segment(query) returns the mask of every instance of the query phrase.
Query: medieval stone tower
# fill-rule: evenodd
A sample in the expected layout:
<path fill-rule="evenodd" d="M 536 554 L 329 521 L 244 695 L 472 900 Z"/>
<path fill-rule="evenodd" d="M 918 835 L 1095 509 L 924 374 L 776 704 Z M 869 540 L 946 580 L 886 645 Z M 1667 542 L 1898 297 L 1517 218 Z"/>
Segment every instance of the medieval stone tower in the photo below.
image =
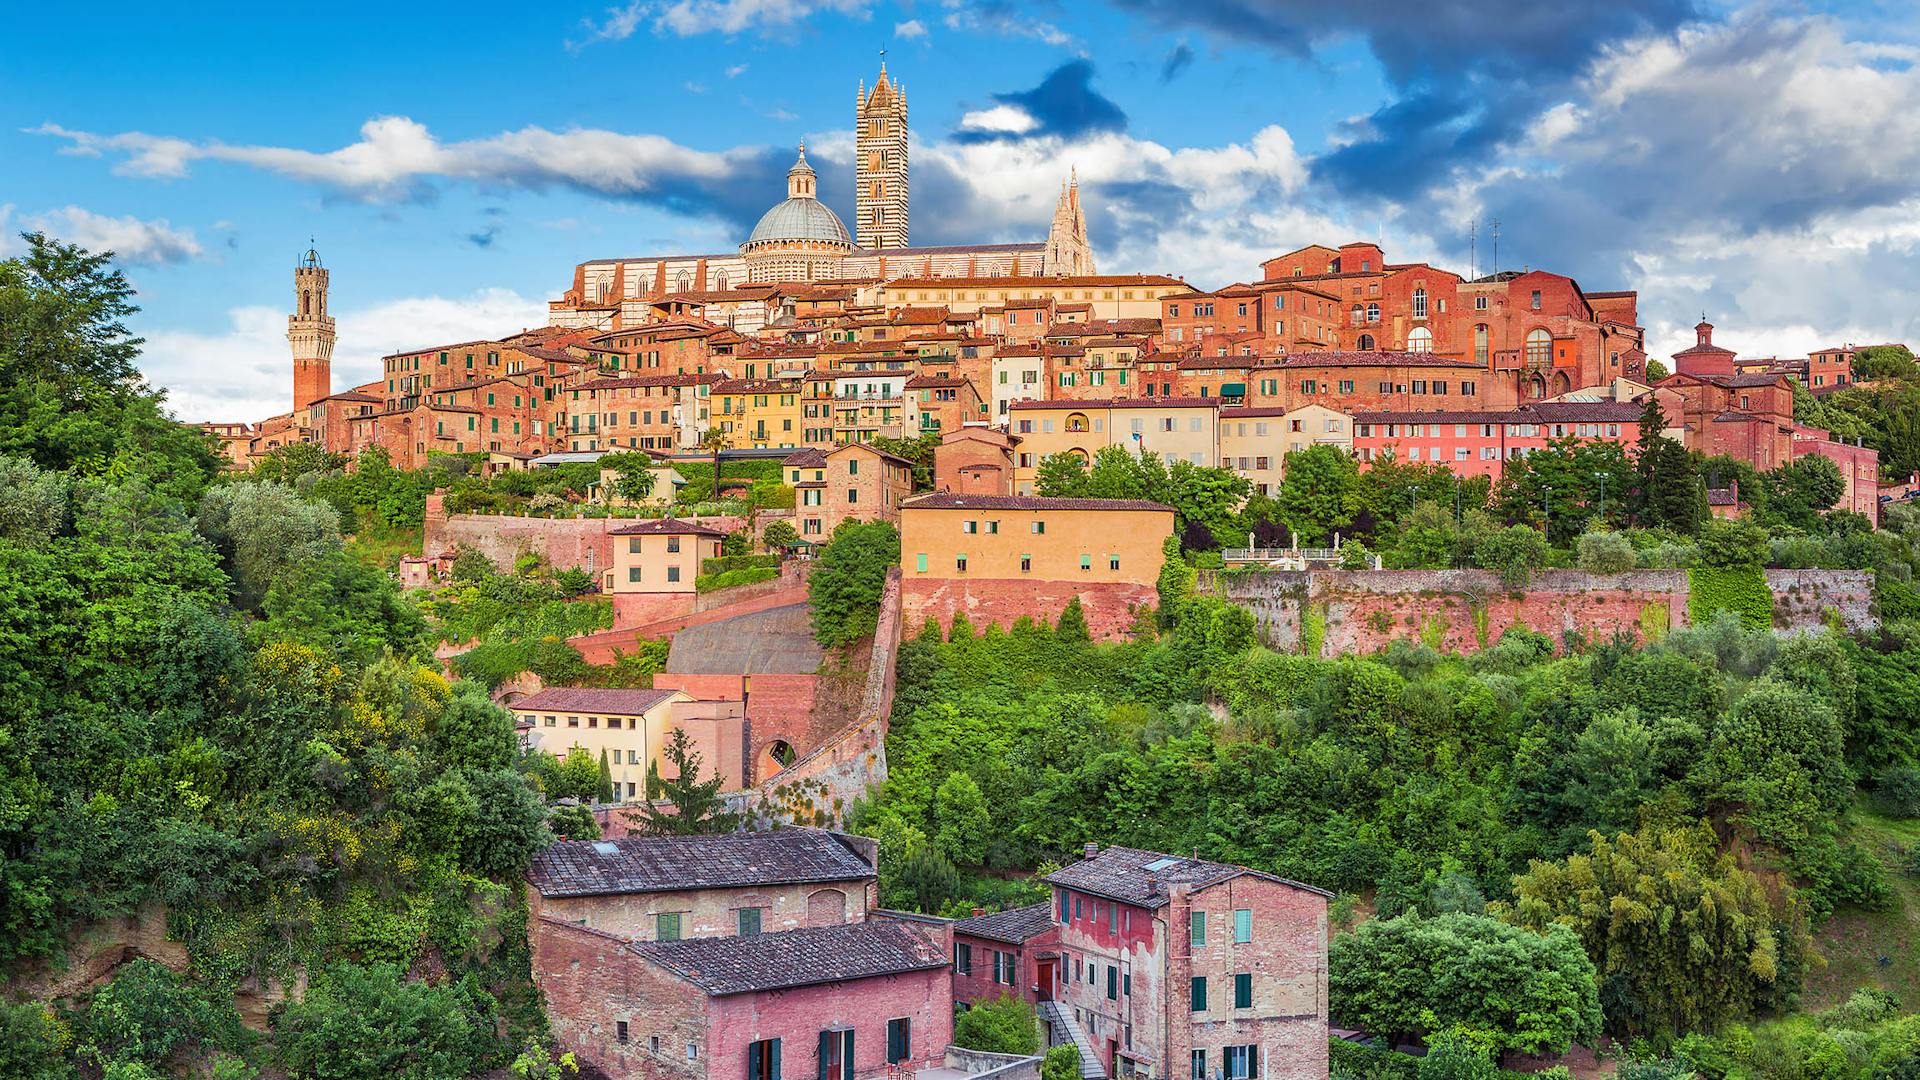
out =
<path fill-rule="evenodd" d="M 856 241 L 861 248 L 874 249 L 908 247 L 909 240 L 908 110 L 903 87 L 889 79 L 883 59 L 878 80 L 869 94 L 862 80 L 856 98 Z"/>
<path fill-rule="evenodd" d="M 294 409 L 298 411 L 331 394 L 330 359 L 336 335 L 334 319 L 327 314 L 328 274 L 312 246 L 298 260 L 295 271 L 296 308 L 290 317 L 287 336 L 291 347 L 294 371 Z"/>
<path fill-rule="evenodd" d="M 1061 191 L 1045 247 L 1042 274 L 1049 276 L 1083 276 L 1097 274 L 1094 259 L 1087 235 L 1086 223 L 1080 202 L 1076 170 Z"/>

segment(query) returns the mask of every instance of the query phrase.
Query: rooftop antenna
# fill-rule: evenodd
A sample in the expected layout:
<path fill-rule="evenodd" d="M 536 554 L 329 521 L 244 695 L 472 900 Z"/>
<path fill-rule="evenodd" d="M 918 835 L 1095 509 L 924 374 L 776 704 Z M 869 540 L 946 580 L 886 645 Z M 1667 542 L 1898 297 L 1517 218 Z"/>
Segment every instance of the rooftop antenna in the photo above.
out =
<path fill-rule="evenodd" d="M 1469 281 L 1478 278 L 1477 267 L 1477 230 L 1478 224 L 1476 219 L 1470 219 L 1470 258 Z"/>
<path fill-rule="evenodd" d="M 1490 222 L 1492 245 L 1492 273 L 1496 275 L 1500 272 L 1498 254 L 1501 222 L 1496 218 Z"/>

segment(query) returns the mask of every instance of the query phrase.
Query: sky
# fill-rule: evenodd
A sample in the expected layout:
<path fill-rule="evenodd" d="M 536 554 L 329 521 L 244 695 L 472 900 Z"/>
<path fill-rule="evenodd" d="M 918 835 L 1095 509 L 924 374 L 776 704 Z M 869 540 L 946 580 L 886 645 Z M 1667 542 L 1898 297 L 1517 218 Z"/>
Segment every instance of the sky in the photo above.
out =
<path fill-rule="evenodd" d="M 909 98 L 914 243 L 1040 241 L 1067 171 L 1076 169 L 1101 270 L 1177 274 L 1206 289 L 1259 277 L 1259 261 L 1309 243 L 1381 242 L 1391 259 L 1475 270 L 1541 268 L 1571 275 L 1589 290 L 1637 289 L 1652 356 L 1686 346 L 1702 313 L 1720 327 L 1715 339 L 1751 356 L 1920 338 L 1920 15 L 1908 0 L 1744 4 L 1699 0 L 1578 0 L 1506 5 L 1476 0 L 1115 0 L 1106 4 L 995 0 L 656 0 L 402 6 L 350 3 L 279 9 L 215 2 L 171 12 L 101 0 L 81 19 L 60 5 L 14 6 L 0 42 L 0 258 L 18 251 L 27 230 L 114 252 L 138 291 L 146 373 L 183 420 L 254 420 L 289 407 L 291 269 L 311 239 L 332 274 L 336 390 L 376 377 L 382 354 L 537 326 L 584 259 L 731 251 L 784 191 L 784 173 L 804 138 L 828 202 L 849 218 L 855 89 L 884 63 Z"/>

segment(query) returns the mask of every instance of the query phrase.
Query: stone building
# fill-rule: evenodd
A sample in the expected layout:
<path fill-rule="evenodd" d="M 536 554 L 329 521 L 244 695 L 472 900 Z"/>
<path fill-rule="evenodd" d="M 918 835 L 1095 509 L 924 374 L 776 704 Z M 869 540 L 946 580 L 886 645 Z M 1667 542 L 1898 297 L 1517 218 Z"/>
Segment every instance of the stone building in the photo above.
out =
<path fill-rule="evenodd" d="M 671 689 L 547 688 L 510 702 L 526 746 L 563 758 L 577 745 L 597 759 L 603 754 L 607 757 L 616 802 L 644 798 L 649 767 L 670 779 L 676 775 L 662 749 L 674 730 L 684 730 L 708 770 L 724 779 L 723 791 L 744 787 L 745 765 L 743 706 L 740 702 L 695 701 L 690 695 Z"/>
<path fill-rule="evenodd" d="M 1059 933 L 1050 902 L 1043 902 L 992 913 L 980 912 L 952 923 L 954 944 L 953 985 L 956 1004 L 966 1006 L 995 1000 L 1006 994 L 1035 1004 L 1055 997 Z"/>
<path fill-rule="evenodd" d="M 1090 843 L 1083 859 L 1048 876 L 1058 932 L 1058 961 L 1039 961 L 1040 994 L 1056 1031 L 1064 1027 L 1082 1050 L 1082 1076 L 1091 1064 L 1100 1077 L 1191 1077 L 1197 1080 L 1316 1080 L 1328 1074 L 1327 904 L 1330 892 L 1243 867 L 1122 847 L 1100 850 Z"/>
<path fill-rule="evenodd" d="M 866 91 L 864 81 L 857 92 L 855 141 L 856 229 L 860 246 L 871 250 L 907 248 L 909 232 L 908 110 L 904 88 L 889 79 L 884 62 L 871 92 Z"/>
<path fill-rule="evenodd" d="M 331 394 L 330 358 L 336 337 L 334 320 L 327 311 L 329 277 L 315 249 L 311 246 L 298 262 L 295 270 L 296 310 L 290 315 L 287 335 L 293 354 L 294 376 L 294 411 L 302 410 Z"/>

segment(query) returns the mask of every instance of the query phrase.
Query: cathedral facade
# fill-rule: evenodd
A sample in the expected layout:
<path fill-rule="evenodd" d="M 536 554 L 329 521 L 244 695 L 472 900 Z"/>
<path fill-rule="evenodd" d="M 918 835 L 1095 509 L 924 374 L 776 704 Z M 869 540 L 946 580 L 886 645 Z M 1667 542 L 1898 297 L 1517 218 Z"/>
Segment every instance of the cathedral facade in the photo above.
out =
<path fill-rule="evenodd" d="M 766 211 L 737 252 L 587 261 L 576 266 L 573 283 L 561 299 L 550 302 L 550 323 L 562 326 L 607 328 L 634 323 L 651 302 L 681 294 L 706 299 L 752 286 L 822 283 L 858 284 L 898 278 L 1088 276 L 1096 273 L 1076 178 L 1064 183 L 1045 242 L 915 247 L 909 245 L 911 189 L 908 156 L 908 113 L 904 90 L 883 66 L 871 90 L 862 82 L 856 94 L 855 221 L 852 231 L 817 195 L 817 176 L 802 147 L 787 177 L 787 197 Z"/>

